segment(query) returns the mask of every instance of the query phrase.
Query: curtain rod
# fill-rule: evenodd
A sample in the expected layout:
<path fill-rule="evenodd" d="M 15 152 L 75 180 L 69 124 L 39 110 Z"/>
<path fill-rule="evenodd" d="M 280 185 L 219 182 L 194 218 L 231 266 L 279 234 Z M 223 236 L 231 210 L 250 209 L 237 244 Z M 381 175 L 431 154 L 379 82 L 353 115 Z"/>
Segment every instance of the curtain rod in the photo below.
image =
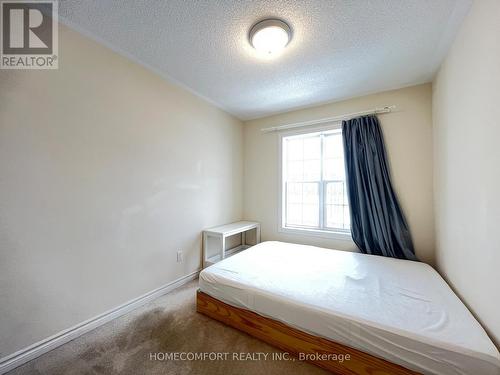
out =
<path fill-rule="evenodd" d="M 310 126 L 322 124 L 332 122 L 337 122 L 358 116 L 385 113 L 389 113 L 397 107 L 394 105 L 389 105 L 391 106 L 386 106 L 358 112 L 350 113 L 332 117 L 295 123 L 272 127 L 266 128 L 262 128 L 261 131 L 265 133 L 273 132 L 290 129 Z"/>

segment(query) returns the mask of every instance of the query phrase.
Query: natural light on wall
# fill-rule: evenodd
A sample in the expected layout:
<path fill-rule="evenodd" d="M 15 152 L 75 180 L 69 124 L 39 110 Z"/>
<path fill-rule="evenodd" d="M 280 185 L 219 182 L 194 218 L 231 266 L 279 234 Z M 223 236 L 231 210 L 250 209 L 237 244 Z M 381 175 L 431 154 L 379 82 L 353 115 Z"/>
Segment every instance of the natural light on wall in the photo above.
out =
<path fill-rule="evenodd" d="M 340 130 L 330 130 L 328 131 L 286 136 L 282 136 L 282 228 L 310 230 L 331 232 L 350 233 L 350 220 L 345 177 L 344 158 L 342 139 L 342 134 Z"/>

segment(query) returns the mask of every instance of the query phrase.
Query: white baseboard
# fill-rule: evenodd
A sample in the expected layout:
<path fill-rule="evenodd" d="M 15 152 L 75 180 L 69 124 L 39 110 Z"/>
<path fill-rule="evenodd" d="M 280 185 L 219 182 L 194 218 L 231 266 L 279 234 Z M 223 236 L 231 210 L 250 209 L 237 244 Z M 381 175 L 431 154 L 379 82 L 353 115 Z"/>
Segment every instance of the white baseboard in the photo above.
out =
<path fill-rule="evenodd" d="M 181 286 L 192 280 L 196 279 L 200 271 L 200 269 L 171 282 L 117 307 L 67 329 L 27 347 L 5 357 L 0 359 L 0 374 L 3 374 L 37 357 L 86 333 L 141 306 Z"/>

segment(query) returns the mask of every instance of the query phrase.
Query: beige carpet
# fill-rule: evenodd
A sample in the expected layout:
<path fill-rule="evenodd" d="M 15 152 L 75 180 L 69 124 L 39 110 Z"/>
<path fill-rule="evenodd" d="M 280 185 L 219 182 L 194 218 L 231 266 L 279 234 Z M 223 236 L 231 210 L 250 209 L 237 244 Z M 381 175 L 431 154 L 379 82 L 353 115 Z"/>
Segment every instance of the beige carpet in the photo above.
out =
<path fill-rule="evenodd" d="M 195 294 L 197 287 L 196 280 L 136 310 L 98 328 L 8 373 L 9 375 L 32 374 L 131 374 L 135 375 L 146 374 L 250 374 L 262 375 L 273 374 L 326 374 L 326 372 L 312 365 L 298 361 L 271 360 L 272 353 L 281 353 L 269 345 L 202 315 L 195 312 Z M 187 361 L 177 360 L 150 360 L 150 353 L 164 353 L 168 352 L 229 353 L 229 359 L 216 361 L 204 360 Z M 269 353 L 266 360 L 257 361 L 247 360 L 232 360 L 232 353 L 249 353 L 264 358 L 264 353 Z"/>

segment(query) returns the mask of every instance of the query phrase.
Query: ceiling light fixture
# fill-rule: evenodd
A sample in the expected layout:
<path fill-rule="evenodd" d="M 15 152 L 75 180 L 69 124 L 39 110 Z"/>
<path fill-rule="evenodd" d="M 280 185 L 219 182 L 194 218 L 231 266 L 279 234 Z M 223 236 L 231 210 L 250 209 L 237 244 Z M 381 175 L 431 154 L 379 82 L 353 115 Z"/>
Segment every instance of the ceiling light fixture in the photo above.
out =
<path fill-rule="evenodd" d="M 249 35 L 249 39 L 252 46 L 258 51 L 267 55 L 273 55 L 278 53 L 283 50 L 290 41 L 292 36 L 291 29 L 288 24 L 281 20 L 277 19 L 265 19 L 255 24 L 251 29 Z"/>

